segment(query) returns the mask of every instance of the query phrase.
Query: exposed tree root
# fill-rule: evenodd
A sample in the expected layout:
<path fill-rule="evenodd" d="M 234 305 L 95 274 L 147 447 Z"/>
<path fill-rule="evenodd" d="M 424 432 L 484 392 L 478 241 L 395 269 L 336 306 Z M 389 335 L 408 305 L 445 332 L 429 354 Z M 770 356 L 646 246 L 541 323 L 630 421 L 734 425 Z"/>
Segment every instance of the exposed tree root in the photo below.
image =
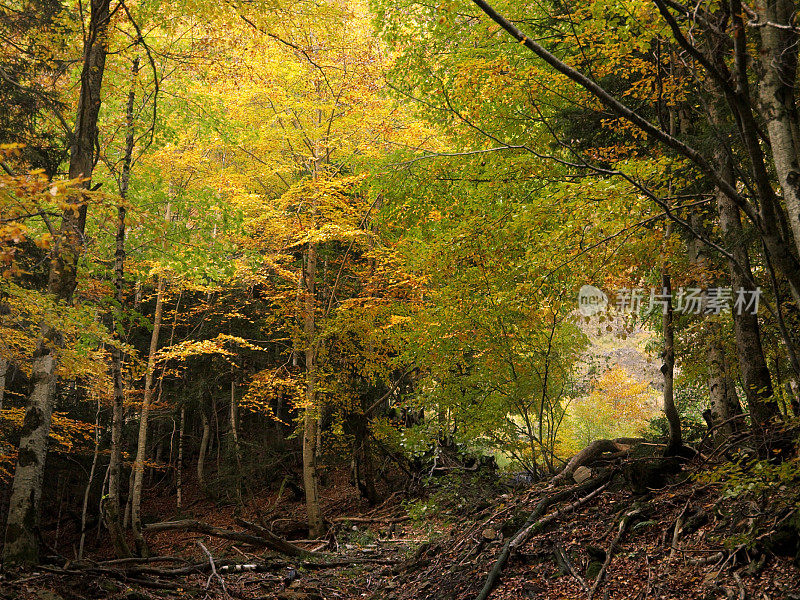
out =
<path fill-rule="evenodd" d="M 571 574 L 581 586 L 584 591 L 588 594 L 591 592 L 584 578 L 578 573 L 561 545 L 556 545 L 554 552 L 557 560 L 562 569 Z"/>
<path fill-rule="evenodd" d="M 589 593 L 589 600 L 593 600 L 592 599 L 602 583 L 612 559 L 614 553 L 622 538 L 625 534 L 630 525 L 632 520 L 642 513 L 638 509 L 627 512 L 620 522 L 617 534 L 611 543 L 607 551 L 605 560 L 595 580 Z"/>
<path fill-rule="evenodd" d="M 487 600 L 497 583 L 504 568 L 513 552 L 522 545 L 534 534 L 563 514 L 580 506 L 591 500 L 607 487 L 613 476 L 614 472 L 608 472 L 600 476 L 587 480 L 581 484 L 571 488 L 547 495 L 540 500 L 520 530 L 505 543 L 493 567 L 489 573 L 483 588 L 475 600 Z M 542 518 L 547 509 L 552 505 L 576 495 L 583 496 L 562 511 L 558 511 Z"/>

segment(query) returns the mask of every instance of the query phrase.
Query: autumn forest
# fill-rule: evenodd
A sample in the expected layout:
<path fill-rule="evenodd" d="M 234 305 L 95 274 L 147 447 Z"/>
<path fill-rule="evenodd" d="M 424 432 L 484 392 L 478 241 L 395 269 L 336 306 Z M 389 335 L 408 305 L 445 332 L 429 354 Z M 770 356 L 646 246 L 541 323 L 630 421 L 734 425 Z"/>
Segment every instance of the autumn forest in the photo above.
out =
<path fill-rule="evenodd" d="M 0 15 L 0 600 L 314 599 L 800 599 L 800 121 L 798 5 L 791 0 L 544 0 L 528 3 L 511 0 L 271 0 L 176 0 L 2 0 Z"/>

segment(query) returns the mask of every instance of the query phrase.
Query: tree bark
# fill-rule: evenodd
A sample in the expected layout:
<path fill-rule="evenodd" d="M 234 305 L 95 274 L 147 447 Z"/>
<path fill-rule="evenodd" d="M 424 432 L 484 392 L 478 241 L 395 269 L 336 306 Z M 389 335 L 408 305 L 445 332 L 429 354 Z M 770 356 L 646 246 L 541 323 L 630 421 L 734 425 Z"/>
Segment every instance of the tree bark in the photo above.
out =
<path fill-rule="evenodd" d="M 800 255 L 800 145 L 800 131 L 798 127 L 798 114 L 795 102 L 798 55 L 798 41 L 794 19 L 796 12 L 795 3 L 789 0 L 767 0 L 753 5 L 761 21 L 779 25 L 766 25 L 759 29 L 761 45 L 760 50 L 762 72 L 759 78 L 759 96 L 761 112 L 765 119 L 772 157 L 789 217 L 789 222 L 797 250 Z"/>
<path fill-rule="evenodd" d="M 208 450 L 209 442 L 211 435 L 211 430 L 209 420 L 206 414 L 205 408 L 201 406 L 200 410 L 202 421 L 202 434 L 196 466 L 198 485 L 204 492 L 206 487 L 205 478 L 205 461 Z"/>
<path fill-rule="evenodd" d="M 178 441 L 178 451 L 176 469 L 176 506 L 178 511 L 180 512 L 182 508 L 182 481 L 183 459 L 183 450 L 185 419 L 185 407 L 183 405 L 180 411 L 180 421 Z"/>
<path fill-rule="evenodd" d="M 142 534 L 142 526 L 140 509 L 146 451 L 149 411 L 153 393 L 153 383 L 155 367 L 155 358 L 157 351 L 163 311 L 163 296 L 165 284 L 165 277 L 163 273 L 158 275 L 156 303 L 154 314 L 153 328 L 150 342 L 143 400 L 141 410 L 136 457 L 133 468 L 134 472 L 134 479 L 132 491 L 131 514 L 131 519 L 137 551 L 140 556 L 146 557 L 148 553 L 146 543 Z M 166 213 L 166 220 L 168 224 L 171 219 L 170 205 L 168 203 Z"/>
<path fill-rule="evenodd" d="M 306 254 L 305 289 L 304 331 L 306 338 L 306 405 L 304 417 L 303 452 L 303 469 L 309 536 L 312 540 L 318 538 L 324 533 L 318 493 L 317 453 L 318 427 L 316 380 L 316 343 L 314 339 L 316 332 L 315 312 L 316 306 L 316 295 L 315 283 L 317 260 L 316 242 L 309 242 Z"/>
<path fill-rule="evenodd" d="M 665 270 L 662 274 L 662 285 L 663 293 L 667 303 L 663 318 L 663 361 L 661 369 L 664 380 L 663 407 L 669 426 L 669 439 L 664 452 L 665 456 L 674 456 L 679 452 L 682 446 L 682 436 L 680 418 L 674 400 L 674 337 L 673 308 L 671 300 L 672 287 L 669 275 Z"/>
<path fill-rule="evenodd" d="M 110 453 L 108 495 L 104 504 L 104 518 L 117 558 L 130 557 L 131 553 L 126 541 L 120 517 L 120 500 L 124 414 L 124 381 L 122 371 L 122 353 L 118 347 L 112 347 L 111 353 L 114 390 L 112 413 L 112 437 Z M 126 208 L 124 201 L 127 196 L 130 179 L 130 171 L 135 138 L 134 122 L 135 84 L 138 75 L 139 59 L 135 58 L 132 65 L 131 85 L 126 108 L 126 144 L 119 184 L 120 197 L 124 200 L 118 206 L 115 259 L 115 298 L 117 303 L 116 310 L 121 312 L 124 301 L 124 273 L 126 222 Z"/>
<path fill-rule="evenodd" d="M 101 404 L 98 397 L 95 425 L 95 442 L 93 458 L 84 495 L 81 516 L 81 520 L 80 535 L 77 559 L 82 560 L 84 551 L 87 515 L 90 496 L 98 459 L 100 446 L 100 422 Z"/>
<path fill-rule="evenodd" d="M 0 411 L 2 411 L 4 402 L 4 398 L 6 387 L 6 381 L 7 375 L 9 368 L 9 363 L 8 359 L 4 358 L 0 358 Z"/>
<path fill-rule="evenodd" d="M 240 511 L 244 509 L 242 494 L 242 467 L 238 428 L 238 401 L 236 395 L 236 376 L 235 367 L 231 364 L 231 375 L 230 394 L 229 415 L 232 447 L 234 454 L 235 462 L 234 466 L 235 472 L 235 494 Z"/>
<path fill-rule="evenodd" d="M 741 409 L 733 380 L 731 379 L 719 326 L 709 332 L 710 338 L 707 345 L 707 356 L 709 371 L 708 382 L 709 386 L 711 426 L 723 424 L 716 430 L 715 441 L 717 445 L 725 440 L 737 430 L 738 424 L 732 417 L 741 414 Z"/>
<path fill-rule="evenodd" d="M 56 352 L 62 341 L 61 335 L 44 323 L 33 358 L 32 371 L 32 388 L 26 408 L 8 513 L 3 554 L 3 562 L 5 567 L 37 564 L 39 556 L 37 534 L 47 445 L 55 399 L 57 361 Z M 104 74 L 107 51 L 110 0 L 92 0 L 90 20 L 85 41 L 76 123 L 70 146 L 69 178 L 82 180 L 81 188 L 88 188 L 93 174 L 94 155 L 101 98 L 100 93 Z M 77 262 L 83 246 L 83 234 L 87 209 L 85 197 L 80 196 L 77 214 L 71 207 L 64 211 L 58 238 L 51 255 L 48 291 L 61 302 L 70 303 L 77 283 Z"/>

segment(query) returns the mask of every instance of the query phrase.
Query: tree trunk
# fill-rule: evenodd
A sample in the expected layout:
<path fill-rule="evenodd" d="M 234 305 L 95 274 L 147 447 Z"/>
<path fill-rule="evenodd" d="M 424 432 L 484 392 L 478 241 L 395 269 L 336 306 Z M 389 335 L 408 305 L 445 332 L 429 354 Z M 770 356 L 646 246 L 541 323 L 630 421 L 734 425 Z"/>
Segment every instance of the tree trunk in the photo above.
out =
<path fill-rule="evenodd" d="M 235 459 L 235 463 L 234 467 L 235 471 L 235 494 L 239 509 L 244 510 L 242 495 L 242 470 L 238 428 L 238 403 L 236 395 L 236 375 L 235 368 L 232 364 L 231 372 L 229 416 L 231 432 L 231 441 Z"/>
<path fill-rule="evenodd" d="M 669 275 L 665 270 L 662 274 L 662 283 L 663 293 L 667 303 L 666 309 L 663 316 L 663 363 L 661 369 L 664 378 L 663 407 L 669 426 L 669 438 L 667 446 L 664 452 L 665 456 L 674 456 L 679 452 L 682 446 L 682 437 L 680 420 L 674 399 L 674 341 L 673 308 L 671 300 L 672 287 Z"/>
<path fill-rule="evenodd" d="M 5 358 L 0 358 L 0 411 L 2 411 L 3 407 L 5 391 L 6 387 L 6 379 L 9 367 L 9 361 Z"/>
<path fill-rule="evenodd" d="M 77 559 L 81 561 L 83 557 L 86 531 L 86 522 L 90 495 L 96 469 L 99 454 L 100 444 L 100 422 L 101 404 L 98 397 L 95 425 L 95 442 L 93 458 L 84 494 L 81 517 L 81 523 L 79 545 Z"/>
<path fill-rule="evenodd" d="M 717 445 L 725 440 L 737 430 L 740 424 L 729 420 L 735 416 L 741 414 L 741 409 L 733 380 L 730 375 L 724 348 L 721 338 L 721 332 L 719 327 L 714 327 L 713 331 L 709 332 L 710 338 L 707 345 L 707 357 L 709 369 L 709 389 L 711 425 L 726 423 L 716 430 L 715 441 Z"/>
<path fill-rule="evenodd" d="M 208 449 L 211 431 L 209 420 L 204 409 L 201 405 L 200 409 L 202 421 L 202 434 L 197 461 L 197 475 L 198 485 L 204 492 L 206 487 L 205 478 L 205 461 Z"/>
<path fill-rule="evenodd" d="M 764 356 L 758 319 L 757 315 L 745 310 L 738 310 L 734 307 L 733 318 L 738 360 L 742 384 L 753 421 L 757 423 L 765 423 L 778 414 L 778 406 L 774 398 L 770 375 Z M 746 237 L 741 223 L 739 209 L 726 195 L 718 191 L 716 195 L 721 232 L 726 245 L 734 258 L 728 265 L 732 287 L 735 295 L 739 289 L 749 293 L 755 293 L 749 255 L 746 245 Z M 718 167 L 721 173 L 728 181 L 733 182 L 733 168 L 724 152 L 720 150 L 717 154 Z"/>
<path fill-rule="evenodd" d="M 798 37 L 794 28 L 796 9 L 795 3 L 789 0 L 767 0 L 753 5 L 761 21 L 779 25 L 767 25 L 760 28 L 762 71 L 759 78 L 759 96 L 761 112 L 765 119 L 773 161 L 789 216 L 789 223 L 798 253 L 800 253 L 800 162 L 798 158 L 800 151 L 800 132 L 798 128 L 798 115 L 795 102 L 798 47 Z"/>
<path fill-rule="evenodd" d="M 316 332 L 315 313 L 316 304 L 315 291 L 315 283 L 317 256 L 316 243 L 310 242 L 306 254 L 305 291 L 304 332 L 306 336 L 306 405 L 304 417 L 303 456 L 303 468 L 309 535 L 311 539 L 318 539 L 323 533 L 323 526 L 319 501 L 317 463 L 318 418 L 316 402 L 316 344 L 314 338 Z"/>
<path fill-rule="evenodd" d="M 178 511 L 180 512 L 182 508 L 182 481 L 183 459 L 183 447 L 185 423 L 185 407 L 182 405 L 180 413 L 180 421 L 178 441 L 178 452 L 176 468 L 176 506 Z"/>
<path fill-rule="evenodd" d="M 37 533 L 47 445 L 55 399 L 57 361 L 55 354 L 62 341 L 60 334 L 44 324 L 33 358 L 32 371 L 32 389 L 27 403 L 9 507 L 3 553 L 3 566 L 37 564 L 39 556 Z M 90 20 L 84 45 L 84 52 L 75 130 L 70 147 L 69 178 L 74 179 L 82 178 L 82 188 L 88 188 L 92 177 L 102 82 L 105 69 L 110 0 L 92 0 Z M 86 217 L 86 200 L 81 197 L 77 216 L 71 207 L 64 211 L 58 239 L 51 257 L 48 289 L 59 301 L 69 303 L 77 283 L 77 262 L 83 246 L 83 233 Z"/>
<path fill-rule="evenodd" d="M 131 553 L 124 536 L 120 518 L 120 498 L 124 411 L 124 381 L 122 373 L 122 354 L 118 347 L 112 347 L 112 370 L 114 389 L 112 416 L 112 437 L 110 453 L 108 495 L 104 504 L 104 518 L 117 558 L 129 557 Z M 139 67 L 139 59 L 135 58 L 132 65 L 132 79 L 126 109 L 126 145 L 119 185 L 120 197 L 124 200 L 127 196 L 130 178 L 130 171 L 135 138 L 134 122 L 135 85 Z M 124 273 L 126 218 L 126 206 L 121 202 L 118 207 L 115 260 L 115 298 L 117 302 L 116 310 L 122 311 L 124 300 Z"/>
<path fill-rule="evenodd" d="M 163 273 L 158 275 L 156 303 L 154 315 L 153 329 L 150 342 L 148 360 L 138 436 L 136 458 L 133 466 L 134 474 L 131 508 L 131 519 L 137 551 L 144 558 L 148 553 L 145 540 L 142 534 L 142 527 L 140 510 L 145 461 L 149 411 L 153 393 L 153 383 L 155 367 L 155 356 L 157 352 L 163 309 L 163 295 L 165 283 L 165 277 Z M 170 205 L 168 204 L 166 212 L 166 221 L 170 223 Z"/>

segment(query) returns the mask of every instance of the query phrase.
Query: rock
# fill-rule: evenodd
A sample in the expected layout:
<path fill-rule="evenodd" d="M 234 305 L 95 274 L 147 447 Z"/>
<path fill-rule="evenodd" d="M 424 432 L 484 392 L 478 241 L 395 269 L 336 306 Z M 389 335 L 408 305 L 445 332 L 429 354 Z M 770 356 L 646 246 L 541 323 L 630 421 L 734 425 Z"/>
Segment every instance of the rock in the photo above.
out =
<path fill-rule="evenodd" d="M 580 466 L 573 472 L 573 478 L 577 484 L 582 483 L 592 477 L 592 470 L 584 466 Z"/>

